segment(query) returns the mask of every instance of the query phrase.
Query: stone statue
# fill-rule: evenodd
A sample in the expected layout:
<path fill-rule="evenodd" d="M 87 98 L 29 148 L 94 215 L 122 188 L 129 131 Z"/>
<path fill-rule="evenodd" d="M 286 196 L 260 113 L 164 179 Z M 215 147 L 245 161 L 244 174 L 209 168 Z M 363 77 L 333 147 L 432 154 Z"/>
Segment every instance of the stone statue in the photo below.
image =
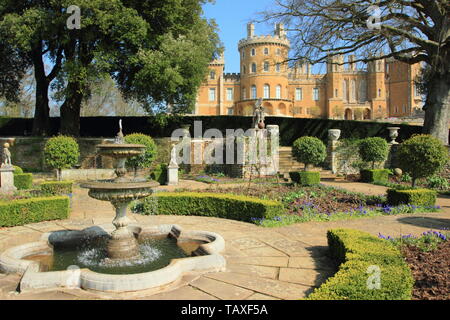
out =
<path fill-rule="evenodd" d="M 120 119 L 119 122 L 119 126 L 120 130 L 117 135 L 115 139 L 115 143 L 118 144 L 124 144 L 124 136 L 122 130 L 122 119 Z"/>
<path fill-rule="evenodd" d="M 178 166 L 177 162 L 176 147 L 174 144 L 171 150 L 171 156 L 169 166 L 174 166 L 172 167 Z"/>
<path fill-rule="evenodd" d="M 6 143 L 4 144 L 3 153 L 3 165 L 6 166 L 12 166 L 11 159 L 11 154 L 9 150 L 10 145 L 8 144 L 10 143 Z"/>
<path fill-rule="evenodd" d="M 263 109 L 262 103 L 263 99 L 261 98 L 259 98 L 255 104 L 255 108 L 253 118 L 253 128 L 258 129 L 263 129 L 265 126 L 264 122 L 265 118 L 264 107 Z"/>

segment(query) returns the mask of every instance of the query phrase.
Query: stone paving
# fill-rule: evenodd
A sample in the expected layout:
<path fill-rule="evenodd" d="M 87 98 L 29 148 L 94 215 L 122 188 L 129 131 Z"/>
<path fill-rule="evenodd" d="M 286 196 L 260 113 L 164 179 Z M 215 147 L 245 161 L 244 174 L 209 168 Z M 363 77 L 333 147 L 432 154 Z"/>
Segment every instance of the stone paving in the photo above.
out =
<path fill-rule="evenodd" d="M 164 292 L 144 291 L 119 294 L 96 293 L 78 289 L 43 290 L 21 293 L 16 292 L 20 277 L 16 275 L 8 275 L 0 274 L 0 299 L 47 299 L 51 300 L 94 299 L 126 299 L 175 300 L 179 299 L 194 300 L 234 299 L 243 300 L 298 299 L 306 296 L 336 271 L 332 262 L 327 256 L 326 230 L 342 227 L 363 230 L 376 235 L 380 232 L 387 235 L 396 236 L 410 233 L 417 234 L 430 229 L 450 228 L 450 197 L 440 197 L 438 203 L 444 210 L 438 213 L 390 216 L 331 222 L 311 222 L 276 228 L 263 228 L 252 224 L 229 220 L 206 217 L 176 216 L 145 216 L 130 214 L 132 221 L 147 224 L 177 224 L 186 230 L 202 230 L 216 232 L 222 235 L 226 242 L 226 250 L 223 254 L 227 261 L 227 271 L 204 274 L 187 274 L 176 283 L 170 285 Z M 104 224 L 112 221 L 114 215 L 111 204 L 89 198 L 86 190 L 75 188 L 71 216 L 69 220 L 45 222 L 18 227 L 0 229 L 0 251 L 19 244 L 38 240 L 43 232 L 68 229 L 74 230 L 86 228 L 96 224 Z M 327 184 L 370 194 L 383 194 L 387 188 L 360 183 L 325 182 Z M 203 189 L 211 186 L 199 182 L 183 181 L 181 187 L 188 187 L 192 189 Z"/>

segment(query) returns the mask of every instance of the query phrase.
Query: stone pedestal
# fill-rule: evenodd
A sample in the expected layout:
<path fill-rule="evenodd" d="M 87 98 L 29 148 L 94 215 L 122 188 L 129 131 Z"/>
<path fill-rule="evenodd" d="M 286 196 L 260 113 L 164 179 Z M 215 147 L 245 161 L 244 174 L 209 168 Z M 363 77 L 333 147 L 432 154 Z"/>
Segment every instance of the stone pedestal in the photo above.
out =
<path fill-rule="evenodd" d="M 177 165 L 169 165 L 167 171 L 167 176 L 168 182 L 167 180 L 167 185 L 178 185 L 179 179 L 178 174 L 179 166 Z"/>
<path fill-rule="evenodd" d="M 13 194 L 17 189 L 14 185 L 14 167 L 12 166 L 7 166 L 3 165 L 0 169 L 0 193 L 5 194 Z"/>
<path fill-rule="evenodd" d="M 328 146 L 327 150 L 328 156 L 329 166 L 333 174 L 339 173 L 338 172 L 338 161 L 336 151 L 338 144 L 338 138 L 339 140 L 341 134 L 341 130 L 337 129 L 330 129 L 328 132 Z"/>

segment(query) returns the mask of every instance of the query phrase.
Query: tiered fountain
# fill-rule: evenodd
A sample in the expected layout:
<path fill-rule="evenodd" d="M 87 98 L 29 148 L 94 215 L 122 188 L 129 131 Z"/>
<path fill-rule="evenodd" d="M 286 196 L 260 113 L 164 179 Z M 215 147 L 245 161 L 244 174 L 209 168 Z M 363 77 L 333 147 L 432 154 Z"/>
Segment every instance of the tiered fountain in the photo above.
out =
<path fill-rule="evenodd" d="M 129 144 L 125 144 L 120 120 L 120 130 L 116 138 L 115 143 L 98 145 L 97 147 L 101 155 L 113 157 L 117 163 L 117 167 L 115 171 L 117 177 L 113 180 L 89 183 L 83 183 L 80 187 L 89 189 L 89 196 L 98 200 L 106 201 L 110 201 L 115 208 L 116 212 L 116 216 L 112 224 L 117 228 L 111 235 L 107 248 L 108 257 L 112 260 L 129 260 L 139 258 L 139 245 L 133 233 L 128 229 L 129 221 L 127 215 L 127 209 L 131 201 L 150 196 L 153 188 L 159 185 L 158 183 L 151 181 L 140 182 L 130 178 L 126 177 L 127 171 L 125 166 L 127 158 L 138 156 L 144 152 L 145 145 Z"/>
<path fill-rule="evenodd" d="M 71 287 L 109 292 L 123 292 L 150 289 L 160 290 L 175 282 L 186 272 L 208 272 L 224 270 L 226 263 L 224 258 L 219 254 L 225 247 L 223 238 L 215 233 L 203 231 L 184 231 L 177 225 L 132 225 L 126 214 L 131 201 L 150 196 L 158 183 L 141 179 L 127 177 L 125 165 L 127 158 L 139 155 L 144 152 L 145 145 L 125 144 L 123 136 L 121 123 L 120 130 L 114 143 L 97 145 L 98 153 L 116 158 L 116 179 L 82 183 L 81 187 L 89 189 L 89 196 L 102 201 L 110 201 L 116 210 L 116 216 L 113 221 L 113 229 L 108 225 L 95 226 L 79 231 L 66 230 L 50 232 L 43 235 L 40 241 L 21 245 L 8 249 L 0 255 L 0 271 L 7 273 L 18 273 L 23 275 L 20 285 L 21 291 L 44 288 Z"/>

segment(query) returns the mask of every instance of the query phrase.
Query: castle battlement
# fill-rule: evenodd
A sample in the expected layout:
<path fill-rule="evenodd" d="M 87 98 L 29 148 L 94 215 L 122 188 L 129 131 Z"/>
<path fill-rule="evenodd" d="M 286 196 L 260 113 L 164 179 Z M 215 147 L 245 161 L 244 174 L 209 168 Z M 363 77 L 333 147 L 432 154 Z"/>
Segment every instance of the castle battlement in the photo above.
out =
<path fill-rule="evenodd" d="M 290 42 L 287 38 L 286 36 L 280 36 L 264 35 L 262 36 L 255 36 L 248 38 L 240 40 L 238 45 L 238 49 L 244 48 L 244 47 L 253 45 L 262 44 L 272 44 L 281 45 L 287 47 L 289 50 L 290 46 Z"/>
<path fill-rule="evenodd" d="M 224 75 L 223 75 L 225 80 L 240 80 L 240 73 L 224 73 Z"/>

